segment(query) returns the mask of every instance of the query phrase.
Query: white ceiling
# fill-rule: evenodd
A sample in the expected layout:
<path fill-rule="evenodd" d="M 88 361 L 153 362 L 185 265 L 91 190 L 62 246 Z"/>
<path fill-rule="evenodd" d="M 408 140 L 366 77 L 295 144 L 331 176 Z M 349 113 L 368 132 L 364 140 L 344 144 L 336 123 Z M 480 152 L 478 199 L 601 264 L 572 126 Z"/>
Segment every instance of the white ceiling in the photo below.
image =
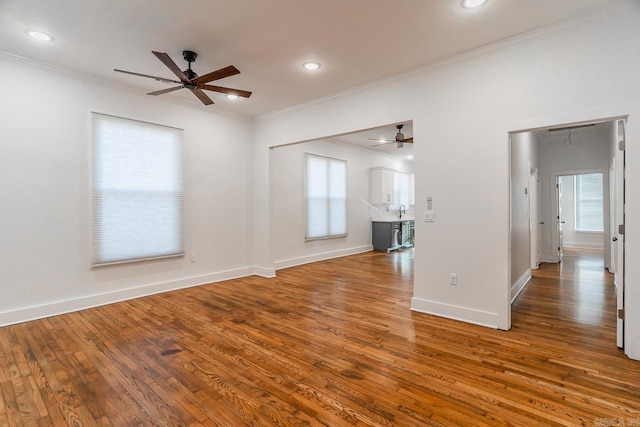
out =
<path fill-rule="evenodd" d="M 218 94 L 210 94 L 217 104 L 203 108 L 230 111 L 249 116 L 260 116 L 415 70 L 456 54 L 513 36 L 587 14 L 596 14 L 621 4 L 626 0 L 490 0 L 483 8 L 471 10 L 461 8 L 459 0 L 115 0 L 0 0 L 0 51 L 93 75 L 144 93 L 169 87 L 165 83 L 112 72 L 117 68 L 169 78 L 175 77 L 151 54 L 151 50 L 167 52 L 180 67 L 186 66 L 181 51 L 190 48 L 200 55 L 193 67 L 200 75 L 232 64 L 240 69 L 242 74 L 217 81 L 218 85 L 254 91 L 251 98 L 231 101 Z M 55 39 L 54 43 L 36 43 L 25 35 L 26 28 L 49 32 Z M 160 96 L 199 102 L 186 89 Z M 322 62 L 321 69 L 312 73 L 303 71 L 301 64 L 309 59 Z"/>

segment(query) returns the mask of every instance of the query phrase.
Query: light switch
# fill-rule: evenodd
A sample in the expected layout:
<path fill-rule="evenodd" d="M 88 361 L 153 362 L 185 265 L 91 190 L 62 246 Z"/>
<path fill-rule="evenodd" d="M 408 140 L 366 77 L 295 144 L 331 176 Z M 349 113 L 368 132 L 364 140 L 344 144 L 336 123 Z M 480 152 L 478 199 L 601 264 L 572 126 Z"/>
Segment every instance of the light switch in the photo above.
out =
<path fill-rule="evenodd" d="M 429 211 L 425 211 L 425 217 L 424 221 L 427 222 L 435 222 L 435 212 L 431 210 L 427 210 Z"/>
<path fill-rule="evenodd" d="M 433 209 L 432 204 L 432 197 L 427 197 L 427 209 L 429 210 Z"/>

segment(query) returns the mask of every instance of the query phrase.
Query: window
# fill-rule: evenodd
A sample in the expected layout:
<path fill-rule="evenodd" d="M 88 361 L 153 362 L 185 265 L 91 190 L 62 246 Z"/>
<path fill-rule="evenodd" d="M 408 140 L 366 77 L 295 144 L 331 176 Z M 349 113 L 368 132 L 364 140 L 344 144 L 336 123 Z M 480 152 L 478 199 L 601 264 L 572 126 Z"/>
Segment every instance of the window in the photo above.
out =
<path fill-rule="evenodd" d="M 171 256 L 183 255 L 183 219 L 182 130 L 92 112 L 92 266 Z"/>
<path fill-rule="evenodd" d="M 305 172 L 306 232 L 305 239 L 310 240 L 315 239 L 346 236 L 347 230 L 346 198 L 347 194 L 346 185 L 346 161 L 307 153 L 305 164 Z"/>
<path fill-rule="evenodd" d="M 410 203 L 410 174 L 405 173 L 396 171 L 394 175 L 394 203 L 389 206 L 389 210 L 399 210 L 401 205 L 404 205 L 405 209 L 409 209 Z"/>
<path fill-rule="evenodd" d="M 603 173 L 594 173 L 592 174 L 575 175 L 575 222 L 577 231 L 598 232 L 603 232 Z"/>

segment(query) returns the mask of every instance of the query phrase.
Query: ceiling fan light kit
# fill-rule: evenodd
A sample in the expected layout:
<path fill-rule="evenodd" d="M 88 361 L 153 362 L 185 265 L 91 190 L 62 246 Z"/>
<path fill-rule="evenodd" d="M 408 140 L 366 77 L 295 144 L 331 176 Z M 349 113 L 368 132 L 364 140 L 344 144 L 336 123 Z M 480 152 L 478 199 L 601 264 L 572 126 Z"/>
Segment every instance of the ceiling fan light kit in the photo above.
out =
<path fill-rule="evenodd" d="M 487 0 L 463 0 L 462 3 L 462 7 L 465 8 L 469 9 L 476 8 L 481 6 L 487 2 Z"/>
<path fill-rule="evenodd" d="M 148 93 L 148 95 L 159 95 L 185 88 L 190 90 L 204 105 L 209 105 L 214 104 L 213 100 L 202 90 L 212 91 L 222 93 L 233 99 L 233 97 L 250 97 L 252 93 L 248 91 L 206 84 L 214 81 L 241 73 L 235 66 L 231 65 L 221 69 L 200 76 L 191 68 L 191 64 L 196 61 L 198 54 L 190 50 L 183 50 L 183 58 L 188 64 L 187 70 L 181 70 L 178 66 L 170 57 L 167 53 L 154 51 L 152 52 L 166 67 L 170 69 L 179 80 L 175 80 L 117 69 L 113 70 L 117 72 L 143 77 L 150 78 L 167 83 L 174 83 L 180 85 L 169 88 Z"/>

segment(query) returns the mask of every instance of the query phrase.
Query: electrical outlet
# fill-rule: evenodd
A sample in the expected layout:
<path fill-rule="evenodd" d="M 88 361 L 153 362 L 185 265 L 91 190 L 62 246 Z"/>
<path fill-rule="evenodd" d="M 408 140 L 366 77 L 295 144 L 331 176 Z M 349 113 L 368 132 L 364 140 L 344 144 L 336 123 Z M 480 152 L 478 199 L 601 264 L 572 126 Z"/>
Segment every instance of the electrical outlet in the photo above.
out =
<path fill-rule="evenodd" d="M 197 253 L 191 253 L 191 254 L 190 258 L 191 262 L 196 262 L 197 259 L 196 254 Z"/>
<path fill-rule="evenodd" d="M 457 285 L 457 274 L 453 273 L 450 273 L 449 276 L 449 284 L 454 286 Z"/>

